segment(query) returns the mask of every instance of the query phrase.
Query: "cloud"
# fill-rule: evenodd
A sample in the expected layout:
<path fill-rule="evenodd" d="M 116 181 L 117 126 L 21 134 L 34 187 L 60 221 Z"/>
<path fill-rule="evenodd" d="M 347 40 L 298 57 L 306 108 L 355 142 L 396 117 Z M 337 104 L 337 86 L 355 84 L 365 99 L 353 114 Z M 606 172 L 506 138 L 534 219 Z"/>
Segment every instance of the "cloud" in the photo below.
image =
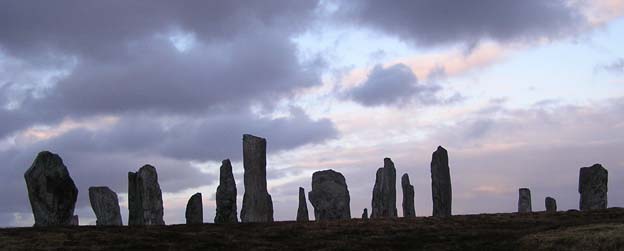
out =
<path fill-rule="evenodd" d="M 619 58 L 614 61 L 608 64 L 598 66 L 598 68 L 599 68 L 606 71 L 611 73 L 620 74 L 624 73 L 624 58 Z"/>

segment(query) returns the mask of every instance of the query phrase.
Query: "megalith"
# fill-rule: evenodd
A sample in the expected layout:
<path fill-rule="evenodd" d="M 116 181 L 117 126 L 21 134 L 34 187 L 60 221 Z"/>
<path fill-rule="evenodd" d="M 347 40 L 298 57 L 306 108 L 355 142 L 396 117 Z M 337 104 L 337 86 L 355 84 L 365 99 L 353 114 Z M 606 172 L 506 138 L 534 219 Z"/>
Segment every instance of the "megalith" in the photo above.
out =
<path fill-rule="evenodd" d="M 195 193 L 195 194 L 191 196 L 187 203 L 185 214 L 186 224 L 203 224 L 203 211 L 202 194 L 200 193 Z"/>
<path fill-rule="evenodd" d="M 315 219 L 318 221 L 326 220 L 347 219 L 351 219 L 350 208 L 350 198 L 348 188 L 344 176 L 340 173 L 333 170 L 324 170 L 313 173 L 312 182 L 312 189 L 308 195 L 310 201 L 314 208 Z"/>
<path fill-rule="evenodd" d="M 79 226 L 79 216 L 77 215 L 73 215 L 70 221 L 70 225 L 73 226 Z"/>
<path fill-rule="evenodd" d="M 299 200 L 298 207 L 297 216 L 296 220 L 299 222 L 305 222 L 309 221 L 309 215 L 307 207 L 307 203 L 305 195 L 305 192 L 303 187 L 299 187 Z"/>
<path fill-rule="evenodd" d="M 364 219 L 368 219 L 369 217 L 368 218 L 368 213 L 367 208 L 364 208 L 363 211 L 361 218 Z"/>
<path fill-rule="evenodd" d="M 243 134 L 243 154 L 244 176 L 244 183 L 245 191 L 243 199 L 243 203 L 241 213 L 241 222 L 273 222 L 273 208 L 272 199 L 267 189 L 266 170 L 266 139 L 248 134 Z"/>
<path fill-rule="evenodd" d="M 437 149 L 432 155 L 431 168 L 432 190 L 433 211 L 432 215 L 436 217 L 445 217 L 451 215 L 452 197 L 452 192 L 447 150 L 440 146 Z"/>
<path fill-rule="evenodd" d="M 232 171 L 232 167 L 229 158 L 222 161 L 220 169 L 220 182 L 217 188 L 216 197 L 216 214 L 214 220 L 215 223 L 238 223 L 237 212 L 237 190 L 235 180 Z"/>
<path fill-rule="evenodd" d="M 584 167 L 580 169 L 579 182 L 578 190 L 580 194 L 580 198 L 579 207 L 581 211 L 607 208 L 607 197 L 608 171 L 599 164 L 595 164 L 590 167 Z"/>
<path fill-rule="evenodd" d="M 396 198 L 396 171 L 394 164 L 390 158 L 384 158 L 384 167 L 378 169 L 376 173 L 376 179 L 373 190 L 372 201 L 372 207 L 371 218 L 389 217 L 392 218 L 397 217 Z"/>
<path fill-rule="evenodd" d="M 104 186 L 98 187 L 89 187 L 89 198 L 91 206 L 96 216 L 96 225 L 101 226 L 122 226 L 122 221 L 117 194 L 108 187 Z"/>
<path fill-rule="evenodd" d="M 527 188 L 520 188 L 519 191 L 518 207 L 518 211 L 519 213 L 523 213 L 532 212 L 531 195 L 530 190 Z"/>
<path fill-rule="evenodd" d="M 413 185 L 411 185 L 408 174 L 406 173 L 402 176 L 401 180 L 401 184 L 403 193 L 403 200 L 402 204 L 403 212 L 403 217 L 414 217 L 416 216 L 415 212 L 414 197 L 414 189 Z"/>
<path fill-rule="evenodd" d="M 545 204 L 546 212 L 555 212 L 557 211 L 557 207 L 556 200 L 554 198 L 550 197 L 546 197 L 545 200 Z"/>
<path fill-rule="evenodd" d="M 164 225 L 165 223 L 163 219 L 163 206 L 162 193 L 158 181 L 157 173 L 155 167 L 149 165 L 145 165 L 136 172 L 128 172 L 128 189 L 129 225 Z"/>
<path fill-rule="evenodd" d="M 25 172 L 24 176 L 27 187 L 29 200 L 33 213 L 35 222 L 34 226 L 55 226 L 70 225 L 72 222 L 78 191 L 67 169 L 59 155 L 46 151 L 42 151 L 37 155 L 30 168 Z"/>

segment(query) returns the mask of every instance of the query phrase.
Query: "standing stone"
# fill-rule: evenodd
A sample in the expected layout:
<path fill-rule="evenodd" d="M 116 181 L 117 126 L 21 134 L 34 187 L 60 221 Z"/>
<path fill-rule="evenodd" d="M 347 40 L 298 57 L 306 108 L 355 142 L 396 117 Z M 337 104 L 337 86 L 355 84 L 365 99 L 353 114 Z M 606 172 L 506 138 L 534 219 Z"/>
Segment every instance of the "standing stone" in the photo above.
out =
<path fill-rule="evenodd" d="M 367 208 L 364 208 L 363 211 L 361 218 L 362 216 L 362 219 L 368 219 L 368 213 Z"/>
<path fill-rule="evenodd" d="M 72 226 L 79 226 L 79 219 L 78 215 L 73 215 L 71 219 L 70 224 Z"/>
<path fill-rule="evenodd" d="M 236 203 L 237 191 L 236 184 L 233 176 L 231 163 L 229 159 L 224 159 L 220 168 L 220 182 L 217 188 L 216 197 L 216 214 L 214 220 L 215 223 L 238 223 L 237 212 L 237 201 Z"/>
<path fill-rule="evenodd" d="M 89 193 L 89 198 L 91 206 L 96 216 L 96 225 L 101 226 L 122 226 L 122 221 L 117 194 L 108 187 L 102 186 L 104 187 L 91 187 L 88 189 Z"/>
<path fill-rule="evenodd" d="M 581 211 L 607 208 L 607 197 L 608 171 L 599 164 L 595 164 L 590 167 L 584 167 L 580 169 L 579 182 L 578 190 L 580 194 L 580 201 L 579 206 Z"/>
<path fill-rule="evenodd" d="M 128 173 L 129 186 L 128 191 L 129 217 L 129 225 L 164 225 L 165 223 L 163 219 L 163 206 L 162 193 L 158 182 L 158 178 L 156 170 L 152 165 L 144 165 L 136 173 L 132 172 Z"/>
<path fill-rule="evenodd" d="M 545 200 L 545 204 L 546 212 L 556 212 L 557 210 L 556 200 L 554 198 L 550 197 L 546 197 Z"/>
<path fill-rule="evenodd" d="M 452 196 L 451 181 L 448 160 L 448 153 L 442 146 L 438 146 L 437 150 L 432 154 L 431 169 L 432 189 L 433 211 L 432 215 L 439 217 L 451 216 Z"/>
<path fill-rule="evenodd" d="M 518 208 L 518 212 L 521 213 L 525 213 L 532 212 L 531 197 L 530 190 L 527 188 L 520 188 L 519 191 Z"/>
<path fill-rule="evenodd" d="M 311 202 L 314 208 L 315 217 L 317 221 L 325 220 L 346 219 L 351 219 L 350 208 L 350 196 L 344 176 L 340 173 L 333 170 L 316 171 L 312 178 L 312 189 L 308 195 Z"/>
<path fill-rule="evenodd" d="M 401 181 L 402 188 L 403 194 L 403 203 L 402 201 L 403 215 L 405 217 L 415 217 L 414 194 L 414 187 L 410 183 L 409 177 L 407 173 L 406 173 L 402 176 Z"/>
<path fill-rule="evenodd" d="M 35 220 L 34 226 L 51 226 L 70 225 L 73 215 L 77 198 L 78 191 L 67 169 L 59 155 L 46 151 L 42 151 L 37 155 L 30 168 L 25 172 L 24 176 L 27 187 L 29 199 Z"/>
<path fill-rule="evenodd" d="M 202 194 L 200 193 L 195 193 L 195 194 L 191 196 L 187 203 L 185 214 L 186 224 L 203 224 L 203 213 Z"/>
<path fill-rule="evenodd" d="M 373 191 L 372 202 L 372 209 L 371 218 L 389 217 L 392 218 L 397 217 L 396 198 L 396 171 L 394 164 L 390 158 L 384 158 L 384 167 L 378 169 L 376 173 L 376 179 Z"/>
<path fill-rule="evenodd" d="M 304 188 L 300 187 L 299 188 L 299 202 L 297 214 L 297 221 L 300 222 L 305 222 L 309 221 L 309 217 L 305 195 Z"/>
<path fill-rule="evenodd" d="M 244 175 L 244 183 L 245 191 L 243 199 L 243 203 L 241 213 L 241 222 L 273 222 L 273 208 L 272 199 L 267 190 L 266 169 L 266 139 L 247 134 L 243 134 L 243 153 Z"/>

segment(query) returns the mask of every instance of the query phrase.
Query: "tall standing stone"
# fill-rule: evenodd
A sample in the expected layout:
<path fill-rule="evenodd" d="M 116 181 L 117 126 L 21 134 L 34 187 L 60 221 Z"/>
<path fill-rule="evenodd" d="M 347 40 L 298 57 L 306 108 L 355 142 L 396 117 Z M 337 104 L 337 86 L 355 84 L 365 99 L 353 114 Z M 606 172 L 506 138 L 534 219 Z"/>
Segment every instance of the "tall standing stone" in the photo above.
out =
<path fill-rule="evenodd" d="M 78 191 L 67 169 L 59 155 L 46 151 L 42 151 L 37 155 L 30 168 L 25 172 L 24 176 L 27 187 L 29 199 L 35 220 L 35 226 L 51 226 L 70 225 L 74 214 L 75 204 L 77 199 Z"/>
<path fill-rule="evenodd" d="M 519 213 L 523 213 L 532 212 L 531 198 L 531 194 L 529 189 L 527 188 L 520 188 L 519 191 L 518 207 L 518 211 Z"/>
<path fill-rule="evenodd" d="M 236 184 L 233 176 L 231 163 L 229 159 L 224 159 L 220 168 L 220 182 L 217 188 L 216 197 L 216 214 L 214 220 L 215 223 L 238 223 L 237 212 L 237 201 L 236 203 L 237 191 Z"/>
<path fill-rule="evenodd" d="M 79 226 L 79 216 L 77 215 L 73 215 L 70 221 L 70 225 L 73 226 Z"/>
<path fill-rule="evenodd" d="M 129 223 L 129 225 L 164 225 L 165 223 L 163 219 L 163 206 L 162 193 L 158 182 L 158 178 L 156 170 L 152 165 L 144 165 L 136 173 L 132 172 L 128 173 L 129 188 L 128 189 Z"/>
<path fill-rule="evenodd" d="M 333 170 L 316 171 L 312 178 L 312 189 L 308 194 L 310 201 L 314 208 L 315 217 L 317 221 L 343 219 L 351 219 L 350 208 L 350 197 L 347 185 L 344 176 L 340 173 Z"/>
<path fill-rule="evenodd" d="M 590 167 L 584 167 L 580 169 L 579 182 L 578 190 L 580 194 L 580 199 L 579 206 L 581 211 L 607 208 L 607 197 L 608 171 L 599 164 L 595 164 Z"/>
<path fill-rule="evenodd" d="M 88 189 L 89 193 L 89 198 L 91 206 L 96 216 L 96 225 L 101 226 L 122 226 L 122 221 L 117 194 L 108 187 L 103 186 L 101 187 L 91 187 Z"/>
<path fill-rule="evenodd" d="M 305 195 L 305 192 L 303 187 L 299 187 L 299 201 L 297 215 L 297 221 L 300 222 L 305 222 L 309 221 L 309 215 L 307 207 L 307 203 Z"/>
<path fill-rule="evenodd" d="M 195 193 L 195 194 L 191 196 L 187 203 L 185 214 L 186 224 L 203 224 L 203 211 L 202 194 L 200 193 Z"/>
<path fill-rule="evenodd" d="M 367 208 L 364 208 L 363 211 L 361 218 L 364 219 L 368 219 L 368 213 Z"/>
<path fill-rule="evenodd" d="M 241 222 L 273 222 L 273 210 L 272 199 L 267 190 L 266 169 L 266 139 L 247 134 L 243 135 L 243 153 L 244 175 L 244 183 L 245 191 L 243 199 L 243 203 L 241 213 Z"/>
<path fill-rule="evenodd" d="M 414 217 L 416 216 L 415 212 L 414 197 L 414 187 L 410 183 L 409 177 L 407 173 L 406 173 L 402 176 L 401 180 L 401 184 L 403 193 L 403 203 L 402 201 L 403 215 L 405 217 Z"/>
<path fill-rule="evenodd" d="M 546 197 L 545 200 L 545 204 L 546 212 L 555 212 L 557 211 L 557 207 L 556 200 L 554 198 L 550 197 Z"/>
<path fill-rule="evenodd" d="M 439 217 L 451 216 L 452 196 L 452 192 L 450 174 L 448 160 L 448 153 L 442 146 L 438 146 L 437 150 L 432 154 L 431 169 L 432 189 L 433 211 L 432 215 Z"/>
<path fill-rule="evenodd" d="M 396 198 L 396 171 L 394 164 L 390 158 L 384 158 L 384 167 L 378 169 L 376 173 L 376 181 L 373 189 L 371 218 L 390 217 L 397 217 Z"/>

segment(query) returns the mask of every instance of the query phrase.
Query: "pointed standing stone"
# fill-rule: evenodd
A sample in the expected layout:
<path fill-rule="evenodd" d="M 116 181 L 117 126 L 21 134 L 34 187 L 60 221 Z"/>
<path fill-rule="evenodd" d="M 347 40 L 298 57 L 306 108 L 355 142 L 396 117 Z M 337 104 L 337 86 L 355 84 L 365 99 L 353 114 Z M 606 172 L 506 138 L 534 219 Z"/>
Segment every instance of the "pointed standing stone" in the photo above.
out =
<path fill-rule="evenodd" d="M 163 219 L 163 206 L 162 193 L 158 182 L 158 178 L 156 170 L 152 165 L 144 165 L 136 173 L 132 172 L 128 173 L 129 186 L 128 191 L 129 221 L 129 225 L 164 225 L 165 223 Z"/>
<path fill-rule="evenodd" d="M 316 221 L 342 219 L 351 219 L 350 208 L 350 198 L 348 188 L 344 176 L 340 173 L 333 170 L 325 170 L 313 173 L 312 184 L 312 189 L 308 195 L 310 201 L 314 208 L 314 212 Z"/>
<path fill-rule="evenodd" d="M 75 204 L 77 199 L 78 191 L 67 169 L 59 155 L 46 151 L 42 151 L 36 157 L 30 168 L 25 172 L 24 177 L 27 185 L 28 195 L 34 217 L 35 222 L 34 226 L 53 226 L 70 225 L 74 214 Z"/>
<path fill-rule="evenodd" d="M 545 200 L 545 204 L 546 212 L 556 212 L 557 210 L 556 200 L 555 199 L 550 197 L 546 197 Z"/>
<path fill-rule="evenodd" d="M 409 177 L 407 173 L 406 173 L 402 176 L 401 180 L 401 184 L 403 193 L 403 201 L 402 205 L 403 211 L 403 216 L 406 217 L 415 217 L 414 194 L 414 187 L 410 183 Z"/>
<path fill-rule="evenodd" d="M 244 183 L 245 191 L 243 199 L 243 203 L 241 213 L 241 222 L 273 222 L 273 210 L 272 199 L 267 190 L 266 169 L 266 139 L 247 134 L 243 134 L 243 153 L 244 175 Z"/>
<path fill-rule="evenodd" d="M 234 178 L 233 176 L 231 163 L 229 159 L 224 159 L 220 168 L 220 182 L 217 188 L 216 197 L 216 214 L 214 220 L 215 223 L 238 223 L 237 212 L 237 204 L 236 200 L 237 194 L 237 190 Z"/>
<path fill-rule="evenodd" d="M 362 216 L 362 219 L 368 219 L 368 213 L 367 208 L 364 208 L 363 211 L 361 218 Z"/>
<path fill-rule="evenodd" d="M 372 202 L 372 209 L 371 218 L 388 217 L 392 218 L 397 217 L 396 200 L 396 171 L 394 164 L 390 158 L 384 158 L 384 167 L 378 169 L 376 173 L 376 179 L 373 191 Z"/>
<path fill-rule="evenodd" d="M 580 199 L 579 206 L 581 211 L 597 209 L 603 209 L 607 208 L 607 197 L 608 171 L 599 164 L 595 164 L 590 167 L 584 167 L 580 169 L 579 182 L 579 186 L 578 190 L 580 194 Z"/>
<path fill-rule="evenodd" d="M 308 212 L 306 199 L 304 189 L 305 188 L 299 187 L 299 202 L 297 214 L 297 221 L 300 222 L 305 222 L 309 221 L 309 216 Z"/>
<path fill-rule="evenodd" d="M 439 217 L 451 216 L 452 196 L 452 192 L 450 174 L 448 160 L 448 153 L 442 146 L 438 146 L 437 150 L 432 155 L 431 167 L 432 189 L 433 211 L 432 215 Z"/>
<path fill-rule="evenodd" d="M 108 187 L 102 186 L 104 187 L 90 187 L 88 191 L 89 191 L 89 198 L 91 206 L 96 216 L 96 225 L 101 226 L 122 226 L 122 221 L 117 194 Z"/>
<path fill-rule="evenodd" d="M 203 211 L 202 194 L 200 193 L 195 193 L 195 194 L 191 196 L 187 203 L 185 214 L 186 224 L 203 224 Z"/>
<path fill-rule="evenodd" d="M 525 213 L 532 212 L 531 197 L 530 190 L 527 188 L 520 188 L 519 191 L 518 208 L 518 212 L 521 213 Z"/>

